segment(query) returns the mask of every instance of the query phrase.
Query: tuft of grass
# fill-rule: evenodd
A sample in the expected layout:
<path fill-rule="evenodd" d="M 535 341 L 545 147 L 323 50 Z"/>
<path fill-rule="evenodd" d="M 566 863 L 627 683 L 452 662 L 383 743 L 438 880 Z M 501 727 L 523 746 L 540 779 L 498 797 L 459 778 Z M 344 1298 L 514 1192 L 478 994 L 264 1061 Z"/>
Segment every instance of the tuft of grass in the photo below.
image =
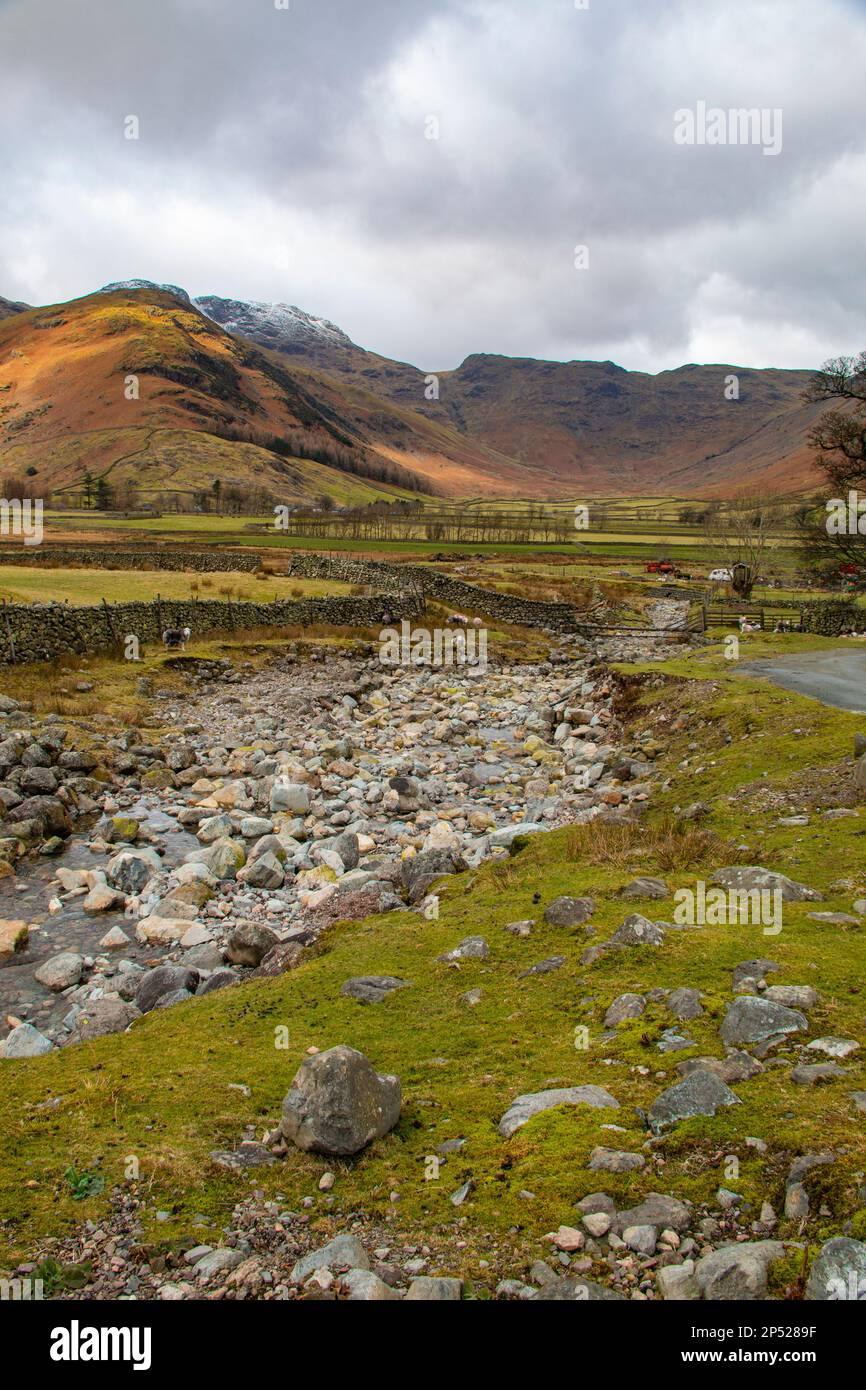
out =
<path fill-rule="evenodd" d="M 600 819 L 566 828 L 565 857 L 571 862 L 624 869 L 633 868 L 636 862 L 665 871 L 685 869 L 712 862 L 717 864 L 734 862 L 738 856 L 736 845 L 729 839 L 708 828 L 702 828 L 669 812 L 649 822 L 627 822 Z"/>

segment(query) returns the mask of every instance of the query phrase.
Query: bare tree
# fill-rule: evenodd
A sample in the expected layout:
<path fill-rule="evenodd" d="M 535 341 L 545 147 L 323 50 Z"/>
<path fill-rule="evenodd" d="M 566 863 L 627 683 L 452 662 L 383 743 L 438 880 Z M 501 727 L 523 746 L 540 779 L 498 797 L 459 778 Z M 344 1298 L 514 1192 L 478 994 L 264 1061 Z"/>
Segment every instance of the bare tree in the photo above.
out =
<path fill-rule="evenodd" d="M 778 532 L 783 516 L 783 508 L 776 500 L 753 494 L 742 494 L 709 514 L 703 525 L 707 538 L 720 564 L 729 569 L 737 565 L 745 566 L 745 571 L 736 589 L 742 597 L 749 598 L 754 587 L 764 576 L 768 543 L 771 537 Z"/>
<path fill-rule="evenodd" d="M 816 461 L 825 479 L 820 505 L 801 519 L 803 550 L 811 567 L 832 567 L 837 573 L 841 563 L 866 568 L 866 354 L 865 350 L 855 357 L 840 357 L 829 361 L 815 374 L 803 397 L 808 402 L 840 402 L 839 406 L 824 412 L 811 431 L 809 441 L 816 452 Z M 864 512 L 857 507 L 862 496 Z"/>

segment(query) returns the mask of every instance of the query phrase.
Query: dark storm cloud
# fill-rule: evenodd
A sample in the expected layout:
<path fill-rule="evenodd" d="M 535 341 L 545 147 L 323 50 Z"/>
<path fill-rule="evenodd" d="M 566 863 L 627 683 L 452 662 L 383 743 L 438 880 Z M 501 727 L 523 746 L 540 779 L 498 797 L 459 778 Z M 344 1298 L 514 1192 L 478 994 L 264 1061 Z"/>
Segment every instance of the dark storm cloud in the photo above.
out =
<path fill-rule="evenodd" d="M 802 365 L 866 342 L 866 293 L 862 271 L 866 145 L 856 77 L 866 62 L 866 11 L 856 0 L 737 0 L 718 7 L 672 0 L 592 0 L 584 12 L 570 0 L 290 0 L 287 11 L 266 0 L 8 0 L 0 5 L 0 144 L 4 173 L 0 204 L 0 294 L 41 303 L 85 292 L 106 280 L 138 276 L 183 283 L 190 291 L 294 302 L 335 320 L 364 345 L 432 367 L 452 366 L 470 351 L 611 358 L 652 371 L 690 359 Z M 679 146 L 673 137 L 675 111 L 708 107 L 782 110 L 782 152 L 774 158 L 755 146 Z M 574 269 L 574 247 L 589 247 L 589 270 Z M 140 139 L 124 139 L 124 118 L 140 121 Z"/>

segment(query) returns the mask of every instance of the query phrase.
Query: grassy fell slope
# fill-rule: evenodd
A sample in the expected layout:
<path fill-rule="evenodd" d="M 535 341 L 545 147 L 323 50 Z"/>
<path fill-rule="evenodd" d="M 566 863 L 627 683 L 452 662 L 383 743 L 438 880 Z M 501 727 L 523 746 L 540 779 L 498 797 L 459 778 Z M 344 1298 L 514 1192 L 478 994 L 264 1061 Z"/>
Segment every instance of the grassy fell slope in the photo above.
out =
<path fill-rule="evenodd" d="M 311 499 L 326 491 L 335 496 L 331 465 L 316 462 L 320 450 L 343 453 L 334 463 L 363 484 L 359 495 L 339 500 L 364 500 L 413 487 L 413 463 L 433 482 L 451 470 L 469 486 L 480 466 L 496 476 L 496 459 L 482 447 L 465 443 L 454 430 L 392 406 L 361 388 L 341 388 L 333 379 L 287 369 L 285 358 L 227 333 L 185 301 L 162 289 L 126 289 L 96 294 L 69 303 L 11 314 L 0 322 L 0 470 L 13 474 L 35 469 L 40 483 L 57 494 L 78 483 L 86 470 L 117 483 L 130 478 L 143 490 L 196 490 L 218 477 L 226 484 L 267 486 L 284 501 Z M 311 447 L 309 459 L 286 458 L 268 446 L 272 438 L 287 438 Z M 129 378 L 136 378 L 136 398 L 128 399 Z M 310 479 L 303 462 L 321 470 Z"/>
<path fill-rule="evenodd" d="M 0 1216 L 5 1260 L 32 1254 L 36 1241 L 105 1210 L 108 1188 L 123 1184 L 125 1156 L 137 1155 L 151 1219 L 145 1237 L 160 1249 L 201 1239 L 197 1213 L 222 1225 L 251 1187 L 210 1163 L 210 1150 L 235 1146 L 245 1126 L 269 1127 L 307 1047 L 349 1042 L 403 1081 L 404 1107 L 397 1129 L 354 1160 L 340 1163 L 297 1152 L 254 1177 L 255 1187 L 293 1209 L 309 1197 L 312 1226 L 323 1234 L 339 1229 L 348 1211 L 391 1222 L 395 1237 L 426 1241 L 450 1270 L 489 1283 L 549 1250 L 544 1233 L 577 1219 L 574 1204 L 589 1191 L 608 1190 L 622 1207 L 655 1189 L 712 1205 L 718 1187 L 735 1188 L 751 1206 L 751 1220 L 767 1199 L 782 1216 L 785 1176 L 795 1155 L 835 1149 L 837 1163 L 806 1175 L 813 1211 L 806 1228 L 781 1218 L 780 1235 L 813 1243 L 844 1230 L 866 1237 L 858 1184 L 866 1163 L 866 1131 L 849 1094 L 866 1086 L 863 1051 L 846 1061 L 846 1078 L 812 1090 L 794 1085 L 785 1067 L 734 1085 L 742 1105 L 681 1124 L 662 1140 L 650 1140 L 638 1113 L 674 1080 L 679 1059 L 724 1053 L 718 1035 L 736 963 L 767 954 L 782 966 L 773 983 L 815 985 L 821 1000 L 809 1014 L 809 1036 L 864 1037 L 862 982 L 866 961 L 866 925 L 846 927 L 810 921 L 813 909 L 850 911 L 852 898 L 866 894 L 863 815 L 827 822 L 814 804 L 830 805 L 860 719 L 732 673 L 719 646 L 648 671 L 629 672 L 621 700 L 635 740 L 647 732 L 667 745 L 657 761 L 668 786 L 655 793 L 647 824 L 617 838 L 600 827 L 558 831 L 519 843 L 510 859 L 442 882 L 439 921 L 402 913 L 332 928 L 314 958 L 281 979 L 248 984 L 144 1017 L 131 1032 L 0 1068 L 0 1120 L 6 1138 Z M 708 877 L 745 842 L 744 862 L 763 862 L 823 891 L 826 902 L 786 905 L 783 932 L 768 939 L 753 925 L 668 932 L 663 946 L 612 953 L 590 967 L 579 964 L 586 944 L 606 941 L 630 909 L 616 894 L 639 871 L 662 875 L 672 890 Z M 606 1035 L 603 1014 L 619 993 L 656 987 L 701 989 L 705 1013 L 687 1026 L 694 1047 L 666 1058 L 655 1044 L 673 1020 L 660 1005 Z M 620 1102 L 619 1110 L 559 1109 L 538 1117 L 505 1141 L 496 1124 L 517 1093 L 583 1082 L 604 1085 Z M 543 904 L 562 893 L 595 897 L 594 934 L 545 925 Z M 412 985 L 365 1009 L 338 992 L 346 977 L 365 973 L 399 975 Z M 587 1169 L 595 1145 L 638 1151 L 647 1159 L 642 1172 L 610 1176 Z M 491 958 L 451 968 L 435 958 L 468 934 L 486 937 Z M 671 835 L 673 808 L 714 796 L 713 812 L 701 829 Z M 105 1176 L 106 1194 L 75 1203 L 63 1175 L 68 1165 Z M 425 1158 L 450 1138 L 468 1141 L 442 1164 L 438 1181 L 424 1181 Z M 808 827 L 779 827 L 777 804 L 800 805 L 806 797 L 811 815 Z M 522 970 L 554 954 L 566 956 L 562 970 L 522 979 Z M 538 924 L 528 941 L 504 932 L 505 923 L 531 916 Z M 633 905 L 663 919 L 672 915 L 671 901 Z M 458 1210 L 448 1196 L 470 1178 L 475 1189 Z M 338 1175 L 333 1194 L 319 1193 L 318 1178 L 329 1167 Z M 588 1028 L 589 1048 L 574 1046 L 578 1026 Z M 768 1143 L 764 1155 L 745 1143 L 752 1134 Z M 482 1000 L 472 1009 L 463 996 L 477 986 Z M 725 1169 L 732 1155 L 741 1165 L 735 1181 Z M 288 1049 L 275 1046 L 281 1027 L 288 1029 Z"/>

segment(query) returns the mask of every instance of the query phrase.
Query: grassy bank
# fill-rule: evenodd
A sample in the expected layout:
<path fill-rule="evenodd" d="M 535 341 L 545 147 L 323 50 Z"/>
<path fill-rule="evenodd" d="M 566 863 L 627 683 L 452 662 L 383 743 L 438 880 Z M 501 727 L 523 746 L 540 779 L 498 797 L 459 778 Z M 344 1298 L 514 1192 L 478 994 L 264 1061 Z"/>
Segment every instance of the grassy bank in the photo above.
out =
<path fill-rule="evenodd" d="M 721 1185 L 782 1210 L 785 1175 L 793 1155 L 834 1148 L 839 1160 L 805 1179 L 814 1200 L 809 1239 L 840 1233 L 846 1220 L 861 1239 L 866 1233 L 856 1177 L 866 1168 L 866 1131 L 848 1096 L 866 1085 L 864 1060 L 848 1060 L 845 1079 L 813 1090 L 792 1085 L 789 1070 L 772 1068 L 735 1088 L 743 1103 L 710 1119 L 692 1120 L 649 1147 L 638 1112 L 676 1078 L 675 1062 L 695 1055 L 724 1055 L 718 1034 L 736 963 L 766 954 L 783 967 L 773 982 L 815 985 L 822 998 L 810 1015 L 810 1034 L 863 1038 L 862 978 L 866 967 L 866 925 L 848 928 L 808 920 L 816 904 L 786 904 L 782 935 L 768 938 L 752 925 L 668 932 L 664 947 L 626 950 L 586 967 L 579 963 L 587 944 L 605 941 L 629 910 L 616 894 L 637 872 L 660 873 L 671 887 L 689 886 L 735 858 L 765 863 L 824 891 L 822 910 L 850 911 L 853 897 L 866 895 L 865 815 L 828 821 L 819 812 L 839 800 L 858 718 L 735 674 L 718 650 L 706 650 L 650 671 L 629 671 L 622 701 L 634 736 L 649 731 L 664 746 L 658 763 L 669 784 L 657 792 L 646 824 L 625 833 L 567 829 L 526 841 L 509 860 L 445 882 L 438 922 L 403 913 L 340 925 L 327 936 L 316 957 L 285 978 L 250 984 L 144 1017 L 131 1031 L 35 1060 L 0 1065 L 0 1122 L 5 1136 L 0 1203 L 1 1262 L 29 1254 L 36 1242 L 104 1209 L 106 1194 L 76 1202 L 64 1174 L 70 1165 L 121 1184 L 128 1155 L 137 1157 L 152 1219 L 145 1237 L 160 1246 L 200 1238 L 199 1217 L 222 1223 L 251 1184 L 212 1165 L 210 1152 L 237 1144 L 245 1126 L 268 1127 L 307 1049 L 348 1042 L 403 1080 L 404 1106 L 398 1129 L 350 1163 L 297 1154 L 254 1176 L 254 1185 L 294 1209 L 309 1196 L 313 1223 L 325 1231 L 346 1211 L 393 1216 L 399 1230 L 449 1251 L 450 1269 L 478 1277 L 487 1232 L 508 1239 L 517 1259 L 544 1253 L 543 1233 L 574 1219 L 574 1201 L 603 1187 L 623 1205 L 654 1189 L 709 1202 Z M 669 1058 L 655 1044 L 674 1019 L 659 1005 L 605 1038 L 603 1013 L 619 993 L 682 986 L 703 990 L 705 1013 L 686 1028 L 695 1046 Z M 603 1084 L 621 1103 L 616 1112 L 566 1108 L 540 1116 L 506 1142 L 495 1125 L 518 1093 L 582 1083 Z M 563 893 L 596 897 L 595 935 L 544 925 L 543 904 Z M 412 985 L 367 1008 L 339 995 L 344 979 L 359 974 L 396 974 Z M 588 1171 L 589 1153 L 596 1144 L 642 1151 L 648 1164 L 640 1173 L 615 1176 Z M 487 938 L 491 959 L 451 968 L 435 958 L 470 933 Z M 671 834 L 674 809 L 705 798 L 713 807 L 699 830 Z M 467 1143 L 442 1164 L 438 1181 L 425 1181 L 425 1159 L 453 1137 Z M 566 957 L 561 970 L 523 979 L 522 971 L 553 954 Z M 779 817 L 802 803 L 811 818 L 806 827 L 780 827 Z M 506 922 L 537 919 L 528 941 L 505 932 Z M 448 1196 L 469 1178 L 475 1185 L 467 1204 L 455 1210 Z M 333 1195 L 318 1193 L 318 1178 L 327 1167 L 338 1174 Z M 671 918 L 671 901 L 642 905 L 655 918 Z M 758 1135 L 769 1145 L 763 1156 L 744 1141 Z M 737 1181 L 724 1171 L 731 1155 L 740 1161 Z M 588 1028 L 589 1048 L 574 1046 L 580 1026 Z M 475 1008 L 463 999 L 475 987 L 483 992 Z M 284 1027 L 289 1047 L 275 1046 Z"/>

